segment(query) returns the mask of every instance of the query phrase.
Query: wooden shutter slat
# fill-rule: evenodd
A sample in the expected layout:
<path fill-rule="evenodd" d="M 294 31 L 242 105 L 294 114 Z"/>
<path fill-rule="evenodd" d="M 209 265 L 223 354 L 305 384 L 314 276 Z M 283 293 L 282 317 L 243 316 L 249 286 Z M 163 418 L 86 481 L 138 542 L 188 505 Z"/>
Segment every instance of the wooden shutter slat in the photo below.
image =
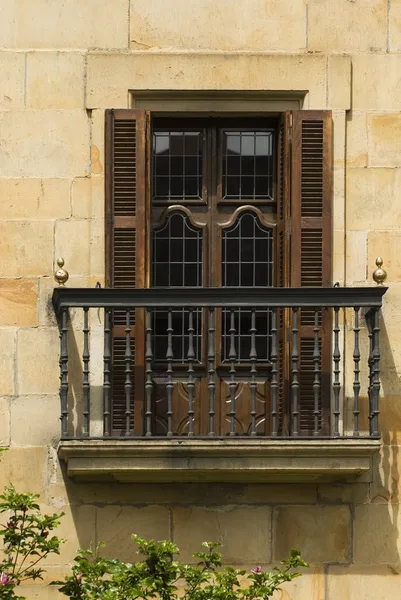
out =
<path fill-rule="evenodd" d="M 291 202 L 291 287 L 325 287 L 331 285 L 331 246 L 332 158 L 332 117 L 330 111 L 294 111 L 292 115 Z M 314 342 L 313 337 L 314 311 L 303 309 L 301 313 L 300 340 L 300 425 L 301 433 L 311 435 L 314 429 L 314 400 L 313 385 L 314 371 L 313 354 Z M 321 311 L 319 315 L 319 340 L 321 352 L 321 375 L 320 424 L 322 433 L 327 433 L 330 396 L 331 350 L 331 319 L 328 311 Z"/>
<path fill-rule="evenodd" d="M 106 134 L 105 138 L 106 166 L 106 286 L 120 288 L 145 287 L 146 275 L 146 241 L 148 229 L 147 219 L 146 154 L 149 132 L 147 112 L 140 110 L 129 110 L 120 109 L 106 111 Z M 126 341 L 125 336 L 126 310 L 114 310 L 112 317 L 112 435 L 121 435 L 126 433 L 125 413 L 126 407 L 125 386 L 125 359 Z M 142 432 L 143 410 L 144 337 L 140 325 L 143 321 L 143 310 L 131 310 L 130 317 L 131 351 L 133 359 L 131 376 L 132 388 L 131 417 L 131 432 Z"/>

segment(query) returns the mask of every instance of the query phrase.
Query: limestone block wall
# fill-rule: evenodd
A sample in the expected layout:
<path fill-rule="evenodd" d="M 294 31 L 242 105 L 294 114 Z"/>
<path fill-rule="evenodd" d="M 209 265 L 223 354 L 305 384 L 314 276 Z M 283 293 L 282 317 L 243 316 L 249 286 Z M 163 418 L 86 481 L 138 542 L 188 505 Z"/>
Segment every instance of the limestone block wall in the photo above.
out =
<path fill-rule="evenodd" d="M 20 489 L 39 492 L 44 508 L 67 512 L 59 533 L 67 539 L 59 559 L 52 558 L 44 584 L 65 572 L 77 548 L 103 539 L 114 556 L 133 557 L 128 532 L 175 540 L 188 560 L 204 538 L 223 540 L 225 557 L 237 565 L 269 565 L 282 558 L 290 547 L 299 546 L 312 565 L 311 571 L 277 596 L 277 600 L 319 600 L 396 598 L 401 588 L 400 482 L 401 372 L 401 0 L 115 0 L 9 0 L 0 7 L 0 441 L 8 450 L 0 460 L 0 487 L 11 481 Z M 67 479 L 55 451 L 59 435 L 58 368 L 58 333 L 50 301 L 53 285 L 52 274 L 56 257 L 64 256 L 73 286 L 92 286 L 104 278 L 103 202 L 104 171 L 103 126 L 105 108 L 132 106 L 136 90 L 270 90 L 286 99 L 301 92 L 305 108 L 334 110 L 334 281 L 354 285 L 370 285 L 375 256 L 382 255 L 390 278 L 383 314 L 382 350 L 383 354 L 382 403 L 383 450 L 374 467 L 373 481 L 346 485 L 181 485 L 75 484 Z M 59 598 L 57 591 L 40 584 L 26 587 L 25 594 L 31 599 Z M 349 350 L 344 358 L 347 391 L 352 373 L 352 357 Z"/>

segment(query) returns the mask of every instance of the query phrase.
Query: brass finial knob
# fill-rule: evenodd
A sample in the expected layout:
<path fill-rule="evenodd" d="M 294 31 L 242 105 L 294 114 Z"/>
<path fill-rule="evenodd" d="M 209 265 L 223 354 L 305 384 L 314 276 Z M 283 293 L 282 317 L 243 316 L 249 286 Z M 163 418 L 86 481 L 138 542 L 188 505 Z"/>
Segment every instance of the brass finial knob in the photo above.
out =
<path fill-rule="evenodd" d="M 61 286 L 62 286 L 66 283 L 69 278 L 69 273 L 63 268 L 64 266 L 64 259 L 60 257 L 60 258 L 57 259 L 57 264 L 59 268 L 55 271 L 54 277 L 55 281 Z"/>
<path fill-rule="evenodd" d="M 382 286 L 387 277 L 387 273 L 385 269 L 382 268 L 383 263 L 383 259 L 381 257 L 377 257 L 375 262 L 377 267 L 374 271 L 372 276 L 374 280 L 377 284 L 378 285 Z"/>

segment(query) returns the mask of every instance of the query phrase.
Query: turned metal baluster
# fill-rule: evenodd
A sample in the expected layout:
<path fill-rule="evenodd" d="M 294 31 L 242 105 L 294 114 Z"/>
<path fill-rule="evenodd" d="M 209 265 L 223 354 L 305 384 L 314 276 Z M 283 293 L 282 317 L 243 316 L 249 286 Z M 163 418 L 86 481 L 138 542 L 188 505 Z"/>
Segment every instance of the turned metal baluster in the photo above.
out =
<path fill-rule="evenodd" d="M 146 437 L 152 437 L 152 393 L 153 389 L 152 372 L 153 353 L 152 346 L 152 314 L 149 309 L 146 314 L 146 349 L 145 353 L 146 367 L 146 380 L 145 384 L 146 400 L 146 410 L 145 414 L 146 428 Z"/>
<path fill-rule="evenodd" d="M 189 335 L 187 359 L 188 359 L 188 380 L 187 384 L 188 392 L 188 417 L 189 421 L 188 426 L 188 436 L 191 437 L 194 435 L 194 396 L 195 386 L 193 362 L 195 358 L 194 341 L 194 332 L 195 330 L 193 324 L 193 309 L 189 309 L 189 313 L 188 334 Z"/>
<path fill-rule="evenodd" d="M 214 430 L 215 410 L 215 339 L 214 314 L 215 308 L 209 308 L 208 315 L 208 385 L 209 407 L 209 436 L 214 436 L 215 434 Z"/>
<path fill-rule="evenodd" d="M 366 321 L 368 329 L 369 347 L 368 366 L 369 370 L 368 385 L 369 413 L 369 426 L 371 436 L 372 434 L 372 427 L 373 405 L 373 331 L 372 312 L 369 312 L 366 316 Z"/>
<path fill-rule="evenodd" d="M 256 436 L 256 406 L 257 384 L 256 378 L 257 372 L 256 364 L 257 360 L 256 339 L 256 313 L 254 309 L 252 309 L 251 318 L 251 326 L 250 330 L 251 336 L 251 344 L 249 357 L 251 366 L 250 372 L 251 372 L 250 392 L 251 396 L 251 436 Z"/>
<path fill-rule="evenodd" d="M 172 426 L 172 399 L 174 386 L 173 379 L 173 364 L 172 362 L 174 357 L 173 353 L 172 342 L 172 336 L 173 332 L 172 323 L 172 311 L 170 308 L 168 311 L 168 325 L 167 329 L 168 341 L 166 356 L 167 362 L 167 382 L 166 386 L 167 396 L 167 436 L 171 437 L 173 435 Z"/>
<path fill-rule="evenodd" d="M 380 384 L 380 347 L 379 343 L 380 323 L 380 313 L 379 309 L 375 308 L 373 314 L 373 326 L 372 335 L 373 347 L 372 352 L 373 364 L 372 371 L 373 369 L 372 380 L 372 409 L 371 430 L 371 434 L 374 438 L 379 436 L 379 406 Z"/>
<path fill-rule="evenodd" d="M 131 433 L 131 409 L 132 387 L 131 373 L 132 369 L 131 333 L 131 326 L 130 309 L 126 309 L 125 346 L 125 383 L 124 383 L 126 407 L 125 408 L 125 436 L 129 437 Z"/>
<path fill-rule="evenodd" d="M 319 435 L 320 401 L 321 386 L 320 377 L 320 356 L 319 333 L 319 311 L 315 309 L 314 320 L 314 349 L 313 353 L 314 373 L 313 389 L 314 395 L 314 428 L 313 435 L 315 436 Z"/>
<path fill-rule="evenodd" d="M 89 436 L 90 422 L 90 393 L 89 370 L 90 355 L 89 348 L 89 318 L 88 320 L 89 307 L 84 307 L 84 325 L 83 329 L 84 337 L 84 344 L 82 357 L 83 361 L 83 433 L 84 438 Z"/>
<path fill-rule="evenodd" d="M 271 385 L 272 407 L 271 413 L 272 419 L 272 436 L 276 437 L 278 434 L 278 425 L 277 420 L 278 414 L 277 405 L 278 383 L 278 365 L 277 336 L 277 310 L 275 307 L 272 311 L 272 315 L 271 334 L 272 338 L 271 355 Z"/>
<path fill-rule="evenodd" d="M 105 309 L 104 338 L 104 372 L 103 395 L 103 409 L 104 431 L 104 437 L 109 437 L 111 434 L 111 381 L 110 377 L 111 369 L 111 309 Z"/>
<path fill-rule="evenodd" d="M 340 330 L 339 323 L 339 307 L 334 307 L 334 313 L 335 317 L 334 324 L 334 345 L 333 358 L 334 366 L 333 370 L 334 378 L 333 386 L 334 400 L 334 409 L 333 413 L 334 417 L 334 436 L 338 438 L 340 434 L 339 429 L 340 405 L 340 390 L 341 386 L 340 381 L 340 361 L 341 357 L 339 345 L 339 334 Z"/>
<path fill-rule="evenodd" d="M 67 339 L 68 331 L 68 312 L 66 308 L 63 308 L 61 315 L 61 326 L 60 349 L 60 389 L 61 411 L 61 436 L 63 439 L 68 438 L 68 387 L 69 389 L 68 380 L 68 337 Z"/>
<path fill-rule="evenodd" d="M 360 352 L 359 343 L 359 334 L 360 330 L 359 323 L 359 307 L 354 307 L 354 316 L 355 320 L 354 325 L 354 349 L 353 353 L 354 367 L 354 381 L 353 385 L 354 397 L 354 407 L 353 411 L 354 419 L 354 428 L 353 437 L 359 437 L 359 416 L 360 412 L 359 407 L 360 381 L 360 369 L 359 365 L 361 356 Z"/>
<path fill-rule="evenodd" d="M 235 335 L 236 331 L 235 326 L 235 314 L 233 309 L 231 309 L 230 316 L 230 327 L 229 331 L 230 337 L 229 360 L 231 364 L 230 369 L 230 381 L 229 385 L 230 399 L 230 410 L 229 414 L 230 422 L 230 436 L 235 436 L 236 430 L 236 409 L 235 405 L 236 395 L 236 379 L 235 381 L 236 372 L 235 365 L 237 357 L 235 347 Z"/>
<path fill-rule="evenodd" d="M 291 356 L 292 368 L 292 381 L 291 385 L 292 395 L 292 436 L 297 437 L 299 434 L 299 390 L 300 386 L 299 381 L 299 340 L 298 317 L 298 308 L 292 308 L 292 352 Z"/>

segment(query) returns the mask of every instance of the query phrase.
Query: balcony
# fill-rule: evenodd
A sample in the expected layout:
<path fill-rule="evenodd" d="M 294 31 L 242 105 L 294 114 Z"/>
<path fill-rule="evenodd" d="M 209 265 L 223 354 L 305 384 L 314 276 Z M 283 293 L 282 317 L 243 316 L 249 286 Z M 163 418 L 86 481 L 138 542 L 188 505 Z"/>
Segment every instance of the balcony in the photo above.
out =
<path fill-rule="evenodd" d="M 54 290 L 53 303 L 60 329 L 60 358 L 61 438 L 58 449 L 60 459 L 66 462 L 68 476 L 80 480 L 106 480 L 151 482 L 204 481 L 344 481 L 370 478 L 372 457 L 380 447 L 379 416 L 380 375 L 380 308 L 386 287 L 360 288 L 145 289 L 79 289 L 59 287 Z"/>

